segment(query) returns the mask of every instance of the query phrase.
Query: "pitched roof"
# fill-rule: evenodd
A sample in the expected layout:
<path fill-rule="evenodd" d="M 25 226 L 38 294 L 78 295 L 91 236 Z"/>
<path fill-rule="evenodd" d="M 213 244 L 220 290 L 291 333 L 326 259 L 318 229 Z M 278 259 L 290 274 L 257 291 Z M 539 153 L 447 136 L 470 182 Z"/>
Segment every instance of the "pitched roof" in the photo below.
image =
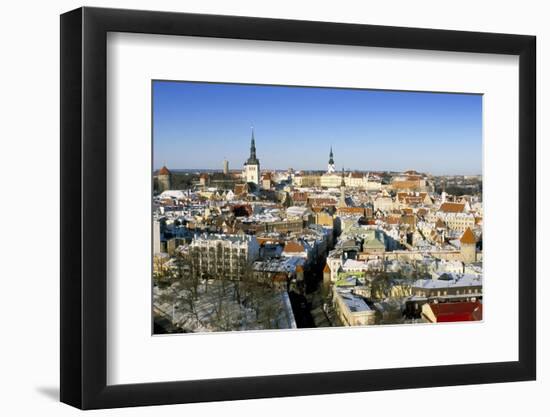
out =
<path fill-rule="evenodd" d="M 325 273 L 330 273 L 331 271 L 329 266 L 328 263 L 326 263 L 324 268 L 323 271 Z"/>
<path fill-rule="evenodd" d="M 164 166 L 159 170 L 157 175 L 169 175 L 172 173 L 166 168 L 168 167 Z"/>
<path fill-rule="evenodd" d="M 464 244 L 475 244 L 476 242 L 476 238 L 474 234 L 470 228 L 467 228 L 465 232 L 463 234 L 460 240 L 461 243 Z"/>
<path fill-rule="evenodd" d="M 364 215 L 365 213 L 365 208 L 361 207 L 338 207 L 337 211 L 341 214 L 357 214 Z"/>
<path fill-rule="evenodd" d="M 300 244 L 296 242 L 292 241 L 291 241 L 287 243 L 286 244 L 284 248 L 284 252 L 289 253 L 299 253 L 304 252 L 304 247 Z"/>
<path fill-rule="evenodd" d="M 449 303 L 438 303 L 430 304 L 430 307 L 436 318 L 437 322 L 446 322 L 469 321 L 476 321 L 482 319 L 482 304 L 479 302 L 453 302 Z"/>
<path fill-rule="evenodd" d="M 421 204 L 427 202 L 424 200 L 429 199 L 431 204 L 431 200 L 426 192 L 397 192 L 396 197 L 399 202 L 411 205 L 417 204 Z"/>
<path fill-rule="evenodd" d="M 460 213 L 464 212 L 465 204 L 461 203 L 446 202 L 440 205 L 439 211 L 441 211 L 447 213 Z"/>

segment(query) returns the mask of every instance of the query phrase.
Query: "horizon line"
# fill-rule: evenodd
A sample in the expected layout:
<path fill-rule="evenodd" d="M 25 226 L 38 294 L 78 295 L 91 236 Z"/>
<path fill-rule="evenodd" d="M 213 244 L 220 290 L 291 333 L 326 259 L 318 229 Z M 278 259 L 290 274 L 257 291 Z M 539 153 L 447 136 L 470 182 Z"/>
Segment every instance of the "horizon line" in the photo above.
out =
<path fill-rule="evenodd" d="M 429 171 L 423 171 L 415 169 L 395 170 L 381 169 L 358 169 L 355 168 L 351 169 L 344 169 L 344 172 L 371 172 L 375 173 L 379 172 L 388 173 L 404 173 L 408 171 L 414 171 L 420 174 L 427 174 L 437 176 L 454 176 L 458 175 L 469 176 L 482 176 L 484 173 L 455 173 L 435 174 Z M 157 171 L 165 166 L 170 171 L 199 171 L 203 170 L 223 172 L 223 167 L 209 168 L 204 167 L 198 168 L 170 168 L 163 164 L 161 167 L 153 168 L 153 171 Z M 285 168 L 264 168 L 259 171 L 287 171 L 291 169 L 295 171 L 315 171 L 327 173 L 326 169 L 308 169 L 302 168 L 300 169 L 296 168 L 289 167 Z M 241 172 L 243 169 L 229 169 L 229 172 Z M 343 171 L 338 170 L 334 173 L 338 174 Z"/>

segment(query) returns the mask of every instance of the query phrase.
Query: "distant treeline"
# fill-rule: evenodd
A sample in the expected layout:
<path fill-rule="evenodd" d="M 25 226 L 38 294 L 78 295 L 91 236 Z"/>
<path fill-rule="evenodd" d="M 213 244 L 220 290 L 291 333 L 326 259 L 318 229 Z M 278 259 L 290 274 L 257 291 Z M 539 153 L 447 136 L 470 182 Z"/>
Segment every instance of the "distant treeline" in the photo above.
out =
<path fill-rule="evenodd" d="M 464 195 L 472 195 L 477 194 L 482 192 L 482 183 L 471 186 L 465 186 L 449 185 L 445 187 L 445 192 L 448 194 L 457 196 Z M 435 192 L 439 194 L 443 191 L 443 187 L 440 185 L 435 186 Z"/>

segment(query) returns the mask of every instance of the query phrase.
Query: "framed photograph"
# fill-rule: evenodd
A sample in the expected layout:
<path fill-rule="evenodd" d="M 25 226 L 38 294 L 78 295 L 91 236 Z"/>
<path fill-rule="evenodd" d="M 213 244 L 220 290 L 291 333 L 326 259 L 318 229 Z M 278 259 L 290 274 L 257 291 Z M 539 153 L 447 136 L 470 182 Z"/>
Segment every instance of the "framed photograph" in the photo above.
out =
<path fill-rule="evenodd" d="M 85 409 L 274 397 L 533 380 L 536 376 L 535 37 L 531 36 L 227 16 L 93 8 L 82 8 L 61 15 L 61 401 Z"/>

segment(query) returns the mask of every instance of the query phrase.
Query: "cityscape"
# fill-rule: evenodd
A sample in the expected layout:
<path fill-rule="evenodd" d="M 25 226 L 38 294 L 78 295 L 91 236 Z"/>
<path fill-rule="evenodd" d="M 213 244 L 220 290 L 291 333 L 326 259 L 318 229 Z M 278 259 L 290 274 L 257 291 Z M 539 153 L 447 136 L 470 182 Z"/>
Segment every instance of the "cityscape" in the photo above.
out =
<path fill-rule="evenodd" d="M 273 140 L 264 142 L 258 128 L 248 127 L 240 140 L 222 142 L 205 152 L 188 139 L 188 151 L 181 161 L 161 162 L 155 157 L 187 140 L 177 135 L 160 146 L 164 130 L 153 129 L 154 162 L 152 206 L 153 334 L 239 331 L 480 321 L 482 317 L 483 293 L 481 134 L 475 133 L 467 152 L 472 155 L 462 174 L 460 165 L 453 166 L 460 154 L 445 151 L 443 155 L 433 155 L 439 165 L 428 166 L 440 172 L 429 172 L 425 163 L 412 164 L 421 158 L 409 151 L 408 169 L 398 169 L 394 165 L 401 151 L 398 144 L 386 141 L 389 151 L 370 161 L 357 156 L 375 147 L 374 141 L 357 141 L 352 152 L 346 150 L 346 140 L 336 140 L 324 149 L 324 160 L 314 160 L 321 151 L 322 134 L 311 140 L 312 151 L 297 159 L 287 158 L 293 166 L 276 166 L 281 157 L 292 152 L 293 141 L 279 141 L 280 154 L 274 155 Z M 462 95 L 425 97 L 417 93 L 389 93 L 388 106 L 397 115 L 395 100 L 406 101 L 418 111 L 424 106 L 438 106 L 435 124 L 441 129 L 453 131 L 451 123 L 464 123 L 453 100 L 462 100 Z M 316 94 L 316 105 L 323 106 L 335 102 L 331 89 L 272 87 L 289 90 L 278 95 L 283 107 L 285 97 L 295 103 L 305 95 Z M 239 85 L 220 84 L 217 99 L 232 98 L 245 94 Z M 168 102 L 158 93 L 153 100 L 154 121 L 157 125 L 169 122 L 154 113 L 166 110 Z M 474 97 L 472 121 L 481 124 L 480 97 Z M 224 130 L 221 113 L 211 124 L 200 129 Z M 174 97 L 178 88 L 186 89 L 185 83 L 161 86 Z M 440 100 L 446 100 L 452 118 L 441 113 L 444 106 Z M 212 84 L 193 83 L 190 88 L 215 88 Z M 242 160 L 235 168 L 225 153 Z M 179 131 L 180 117 L 178 113 L 171 130 Z M 383 91 L 367 98 L 380 101 Z M 346 118 L 349 113 L 344 103 L 340 108 Z M 434 113 L 426 107 L 425 116 L 428 120 Z M 365 104 L 350 99 L 354 108 Z M 266 105 L 257 111 L 273 112 Z M 266 90 L 247 84 L 246 89 Z M 410 94 L 418 95 L 420 101 L 411 100 Z M 175 108 L 181 106 L 177 99 L 172 102 Z M 380 170 L 380 164 L 392 167 Z M 423 155 L 431 149 L 420 149 Z"/>

